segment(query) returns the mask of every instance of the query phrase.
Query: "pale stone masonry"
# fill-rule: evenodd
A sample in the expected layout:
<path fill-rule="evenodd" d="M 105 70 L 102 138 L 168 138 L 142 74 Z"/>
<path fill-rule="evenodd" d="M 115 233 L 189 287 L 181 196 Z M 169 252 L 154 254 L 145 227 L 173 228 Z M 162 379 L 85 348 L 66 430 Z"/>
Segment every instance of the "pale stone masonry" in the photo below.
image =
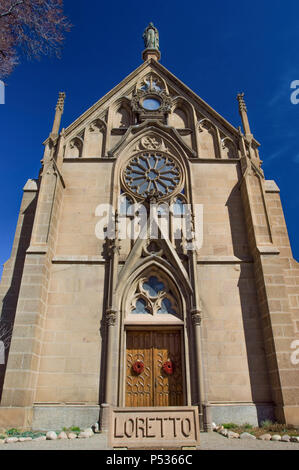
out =
<path fill-rule="evenodd" d="M 0 427 L 20 427 L 40 429 L 90 425 L 97 421 L 113 433 L 110 410 L 130 408 L 132 414 L 145 406 L 151 406 L 153 420 L 159 420 L 159 408 L 181 409 L 187 416 L 194 405 L 198 409 L 201 429 L 210 429 L 211 422 L 257 423 L 269 419 L 299 426 L 299 365 L 292 358 L 294 340 L 299 340 L 299 265 L 293 258 L 277 185 L 265 179 L 258 150 L 259 144 L 251 133 L 243 94 L 237 96 L 244 130 L 235 128 L 159 63 L 160 52 L 157 46 L 143 50 L 144 62 L 118 85 L 59 134 L 65 94 L 59 95 L 52 132 L 46 141 L 42 167 L 37 180 L 29 180 L 25 186 L 11 257 L 5 264 L 0 287 L 1 312 L 0 327 L 14 328 L 5 364 L 0 366 Z M 169 239 L 151 240 L 147 231 L 145 239 L 99 239 L 95 229 L 101 219 L 97 207 L 109 203 L 116 212 L 116 226 L 124 215 L 118 202 L 125 198 L 127 204 L 157 202 L 190 205 L 192 214 L 197 204 L 203 207 L 203 244 L 195 249 L 185 248 L 186 236 L 176 240 L 174 225 L 175 211 L 170 216 Z M 139 377 L 132 368 L 136 360 L 145 364 Z M 173 377 L 165 374 L 164 361 L 173 363 Z M 179 334 L 180 345 L 173 343 Z"/>

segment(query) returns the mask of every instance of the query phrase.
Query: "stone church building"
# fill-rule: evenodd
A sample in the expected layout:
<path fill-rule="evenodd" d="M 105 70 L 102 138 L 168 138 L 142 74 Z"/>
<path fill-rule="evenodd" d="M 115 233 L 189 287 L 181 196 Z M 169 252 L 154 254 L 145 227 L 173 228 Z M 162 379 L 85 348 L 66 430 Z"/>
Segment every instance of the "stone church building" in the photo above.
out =
<path fill-rule="evenodd" d="M 197 407 L 201 429 L 209 429 L 212 422 L 259 423 L 266 419 L 299 426 L 299 361 L 295 351 L 299 346 L 299 265 L 292 255 L 278 187 L 274 181 L 265 179 L 259 154 L 259 144 L 251 132 L 243 93 L 237 96 L 243 128 L 235 128 L 161 64 L 157 30 L 151 23 L 144 32 L 143 62 L 139 67 L 65 129 L 60 128 L 65 96 L 60 92 L 52 131 L 46 141 L 41 170 L 37 179 L 29 179 L 25 186 L 11 256 L 5 264 L 0 287 L 0 331 L 6 333 L 4 364 L 0 364 L 0 427 L 20 427 L 42 429 L 89 425 L 100 420 L 103 430 L 112 427 L 111 410 L 147 411 L 178 410 L 182 413 Z M 149 218 L 153 205 L 157 210 L 154 219 Z M 154 225 L 157 229 L 156 237 L 151 236 Z"/>

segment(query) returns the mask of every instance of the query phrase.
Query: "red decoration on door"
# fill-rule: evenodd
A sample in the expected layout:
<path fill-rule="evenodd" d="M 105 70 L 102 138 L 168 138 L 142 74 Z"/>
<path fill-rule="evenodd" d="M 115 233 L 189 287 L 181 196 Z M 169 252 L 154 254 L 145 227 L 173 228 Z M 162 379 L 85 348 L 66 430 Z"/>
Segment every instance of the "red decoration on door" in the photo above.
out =
<path fill-rule="evenodd" d="M 136 374 L 140 375 L 144 370 L 144 363 L 141 361 L 136 361 L 133 365 L 133 369 Z"/>
<path fill-rule="evenodd" d="M 172 375 L 174 370 L 174 366 L 173 362 L 169 360 L 164 363 L 162 367 L 164 372 L 168 375 Z"/>

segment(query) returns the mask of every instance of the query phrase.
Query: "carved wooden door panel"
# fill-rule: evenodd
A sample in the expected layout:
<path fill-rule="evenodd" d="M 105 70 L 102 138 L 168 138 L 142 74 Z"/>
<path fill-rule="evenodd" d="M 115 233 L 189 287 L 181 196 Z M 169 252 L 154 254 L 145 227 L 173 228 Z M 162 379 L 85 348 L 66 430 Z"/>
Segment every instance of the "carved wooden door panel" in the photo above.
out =
<path fill-rule="evenodd" d="M 153 351 L 154 355 L 154 379 L 155 383 L 154 392 L 154 406 L 179 406 L 183 405 L 183 381 L 182 368 L 181 345 L 181 336 L 180 331 L 175 330 L 173 331 L 164 332 L 154 331 L 154 347 Z M 163 364 L 168 361 L 171 361 L 173 368 L 173 373 L 169 376 L 163 369 Z"/>
<path fill-rule="evenodd" d="M 183 405 L 183 383 L 181 349 L 181 338 L 180 331 L 159 331 L 127 331 L 126 375 L 126 406 L 131 407 L 154 406 L 178 406 Z M 173 364 L 173 374 L 169 375 L 163 371 L 163 364 L 170 360 Z M 133 367 L 137 361 L 141 361 L 144 365 L 144 369 L 138 373 L 134 372 Z"/>
<path fill-rule="evenodd" d="M 129 331 L 127 334 L 126 375 L 126 406 L 131 407 L 153 406 L 153 379 L 152 356 L 152 331 Z M 144 370 L 140 374 L 136 374 L 133 369 L 134 363 L 138 361 L 144 362 Z"/>

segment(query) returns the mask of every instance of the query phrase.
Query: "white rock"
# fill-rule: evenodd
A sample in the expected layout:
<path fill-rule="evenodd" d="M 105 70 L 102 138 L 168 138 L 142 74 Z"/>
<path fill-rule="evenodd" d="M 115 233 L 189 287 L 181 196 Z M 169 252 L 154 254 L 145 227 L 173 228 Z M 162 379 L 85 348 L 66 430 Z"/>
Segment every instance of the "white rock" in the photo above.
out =
<path fill-rule="evenodd" d="M 67 434 L 63 431 L 58 435 L 58 439 L 68 439 L 68 438 Z"/>
<path fill-rule="evenodd" d="M 281 439 L 281 441 L 286 442 L 290 442 L 290 436 L 288 435 L 283 435 Z"/>
<path fill-rule="evenodd" d="M 87 438 L 91 437 L 91 434 L 89 432 L 85 432 L 83 431 L 79 433 L 78 438 Z"/>
<path fill-rule="evenodd" d="M 273 435 L 271 439 L 273 441 L 281 441 L 281 436 L 279 435 Z"/>
<path fill-rule="evenodd" d="M 270 441 L 271 439 L 271 434 L 266 434 L 268 433 L 264 434 L 258 437 L 259 440 Z"/>
<path fill-rule="evenodd" d="M 216 424 L 217 423 L 212 422 L 212 426 L 211 424 L 212 428 L 213 429 L 211 430 L 216 431 L 218 427 Z"/>
<path fill-rule="evenodd" d="M 52 431 L 48 431 L 50 432 L 47 432 L 46 437 L 47 440 L 56 440 L 57 438 L 57 436 L 56 432 Z"/>
<path fill-rule="evenodd" d="M 44 441 L 48 438 L 45 436 L 40 436 L 33 439 L 35 441 Z"/>
<path fill-rule="evenodd" d="M 19 442 L 19 438 L 15 437 L 9 437 L 5 439 L 5 443 L 14 443 Z"/>
<path fill-rule="evenodd" d="M 240 434 L 240 439 L 255 439 L 257 438 L 253 435 L 249 433 L 245 432 L 244 432 Z"/>
<path fill-rule="evenodd" d="M 94 434 L 93 430 L 91 429 L 93 428 L 87 428 L 82 432 L 87 433 L 91 434 L 89 435 L 91 436 L 95 435 Z"/>
<path fill-rule="evenodd" d="M 91 427 L 94 433 L 99 433 L 100 429 L 99 431 L 99 423 L 96 423 L 91 426 L 93 427 Z"/>
<path fill-rule="evenodd" d="M 237 439 L 241 436 L 239 434 L 232 431 L 228 431 L 227 437 L 230 439 Z"/>
<path fill-rule="evenodd" d="M 228 431 L 225 429 L 223 429 L 219 431 L 219 434 L 223 435 L 225 437 L 229 436 L 228 435 Z"/>
<path fill-rule="evenodd" d="M 292 436 L 290 440 L 292 441 L 290 442 L 298 442 L 299 444 L 299 436 Z"/>
<path fill-rule="evenodd" d="M 76 439 L 77 438 L 77 434 L 71 432 L 69 433 L 68 434 L 68 439 Z"/>
<path fill-rule="evenodd" d="M 19 440 L 19 442 L 23 442 L 32 441 L 32 437 L 20 437 Z"/>

